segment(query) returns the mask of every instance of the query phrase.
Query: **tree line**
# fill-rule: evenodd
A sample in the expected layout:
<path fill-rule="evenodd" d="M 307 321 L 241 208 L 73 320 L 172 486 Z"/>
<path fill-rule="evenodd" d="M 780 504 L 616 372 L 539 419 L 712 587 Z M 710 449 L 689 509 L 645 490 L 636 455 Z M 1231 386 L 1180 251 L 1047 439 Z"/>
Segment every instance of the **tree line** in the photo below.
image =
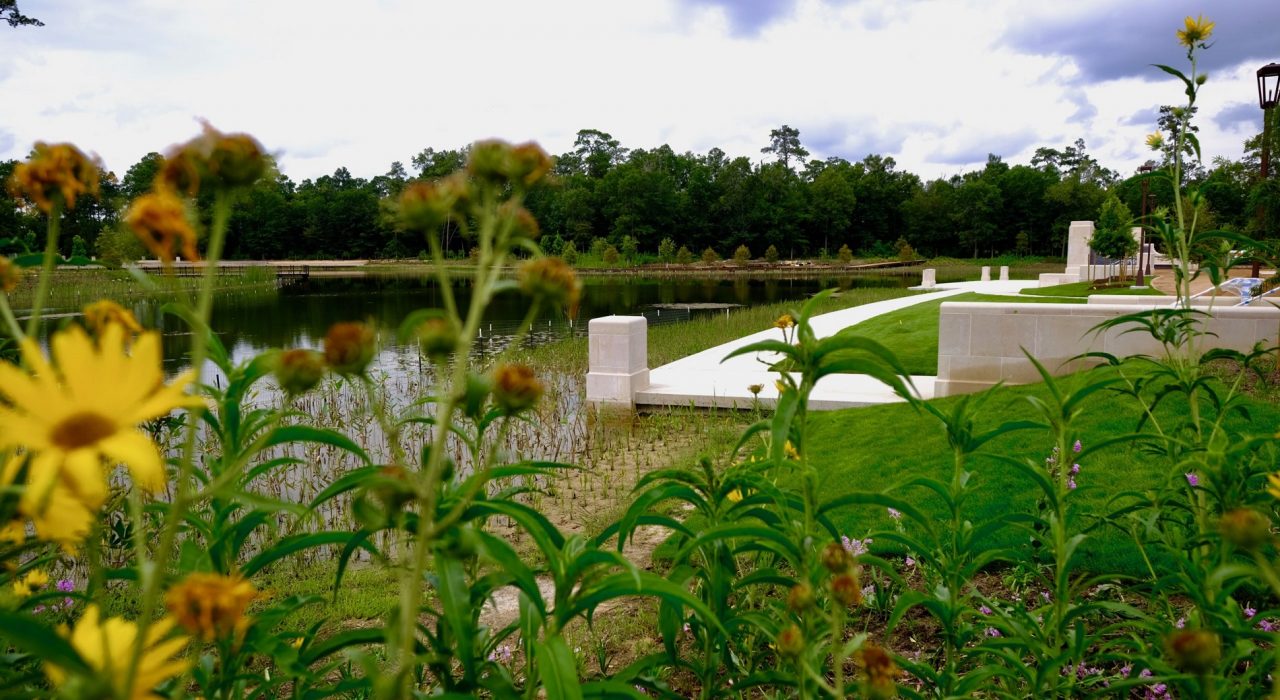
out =
<path fill-rule="evenodd" d="M 601 250 L 608 244 L 630 258 L 673 256 L 675 246 L 728 257 L 744 246 L 758 258 L 771 246 L 784 257 L 831 255 L 841 246 L 867 257 L 894 256 L 904 243 L 924 256 L 1063 255 L 1070 221 L 1096 219 L 1105 200 L 1113 194 L 1135 217 L 1143 211 L 1141 172 L 1125 177 L 1097 162 L 1081 139 L 1063 148 L 1039 147 L 1028 164 L 1009 164 L 993 153 L 982 168 L 930 182 L 899 168 L 892 157 L 872 154 L 855 163 L 836 157 L 809 160 L 798 130 L 785 125 L 771 131 L 761 158 L 731 157 L 717 147 L 704 154 L 678 153 L 668 146 L 629 149 L 605 131 L 579 130 L 572 149 L 555 157 L 554 185 L 530 192 L 525 204 L 541 225 L 544 246 L 549 252 Z M 454 149 L 424 148 L 405 165 L 395 161 L 386 173 L 369 179 L 354 176 L 346 169 L 297 183 L 275 168 L 235 203 L 225 253 L 230 259 L 399 258 L 418 256 L 426 249 L 423 239 L 395 230 L 394 198 L 412 180 L 440 178 L 463 166 L 469 148 Z M 1246 141 L 1241 159 L 1216 158 L 1208 167 L 1193 161 L 1188 182 L 1202 186 L 1201 212 L 1210 225 L 1252 234 L 1278 230 L 1277 186 L 1259 183 L 1261 136 Z M 164 157 L 151 152 L 120 176 L 104 174 L 100 199 L 76 207 L 63 225 L 63 255 L 88 254 L 114 260 L 138 258 L 142 250 L 119 225 L 126 203 L 149 188 Z M 0 195 L 0 254 L 37 250 L 43 216 L 4 193 Z M 1173 203 L 1170 185 L 1149 179 L 1148 210 Z M 444 242 L 451 255 L 466 256 L 471 244 L 447 229 Z M 18 161 L 0 162 L 0 181 L 6 181 Z"/>

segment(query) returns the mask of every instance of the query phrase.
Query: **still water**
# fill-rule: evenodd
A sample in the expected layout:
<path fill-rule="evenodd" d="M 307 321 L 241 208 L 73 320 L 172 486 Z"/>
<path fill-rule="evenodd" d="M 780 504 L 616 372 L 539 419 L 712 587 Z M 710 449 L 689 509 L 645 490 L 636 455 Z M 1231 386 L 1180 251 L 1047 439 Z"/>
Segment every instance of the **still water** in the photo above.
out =
<path fill-rule="evenodd" d="M 392 372 L 403 366 L 410 348 L 396 345 L 395 332 L 402 320 L 414 310 L 441 307 L 440 288 L 432 279 L 367 276 L 359 277 L 317 277 L 287 284 L 276 290 L 229 294 L 215 300 L 211 324 L 237 361 L 269 348 L 321 347 L 325 332 L 334 322 L 358 320 L 370 321 L 379 327 L 384 348 L 375 365 Z M 581 306 L 575 322 L 556 310 L 546 310 L 534 324 L 528 342 L 537 343 L 585 332 L 587 319 L 613 314 L 644 314 L 653 325 L 685 320 L 701 312 L 659 307 L 666 304 L 735 304 L 745 306 L 803 299 L 821 290 L 833 287 L 905 287 L 918 282 L 916 274 L 865 274 L 845 277 L 695 279 L 585 278 Z M 511 337 L 527 309 L 527 299 L 514 290 L 500 294 L 486 307 L 478 353 L 500 350 Z M 190 346 L 185 327 L 178 319 L 162 314 L 158 303 L 137 302 L 132 307 L 144 325 L 163 331 L 165 358 L 175 369 Z M 469 285 L 460 280 L 452 289 L 460 309 L 466 309 L 471 297 Z"/>

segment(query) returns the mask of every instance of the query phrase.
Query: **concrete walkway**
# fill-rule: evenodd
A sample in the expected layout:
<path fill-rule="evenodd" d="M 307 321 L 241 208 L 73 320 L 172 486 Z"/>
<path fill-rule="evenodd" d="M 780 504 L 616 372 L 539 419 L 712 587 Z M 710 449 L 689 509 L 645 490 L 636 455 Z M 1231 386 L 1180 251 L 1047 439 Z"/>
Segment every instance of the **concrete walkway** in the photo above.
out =
<path fill-rule="evenodd" d="M 688 356 L 650 371 L 650 387 L 635 395 L 636 405 L 648 405 L 750 408 L 757 399 L 762 406 L 771 407 L 776 402 L 778 373 L 769 371 L 768 367 L 783 357 L 773 353 L 754 353 L 722 361 L 732 350 L 764 340 L 781 340 L 782 332 L 775 327 Z M 862 305 L 817 316 L 810 320 L 818 338 L 828 337 L 850 326 L 892 311 L 969 292 L 1015 296 L 1021 289 L 1037 285 L 1035 280 L 1010 280 L 1005 281 L 944 283 L 937 285 L 937 291 Z M 822 410 L 873 405 L 901 401 L 888 387 L 865 375 L 841 374 L 824 377 L 812 391 L 809 409 Z M 935 376 L 912 376 L 912 381 L 919 395 L 924 399 L 933 398 Z M 753 397 L 748 386 L 763 385 L 758 397 Z"/>

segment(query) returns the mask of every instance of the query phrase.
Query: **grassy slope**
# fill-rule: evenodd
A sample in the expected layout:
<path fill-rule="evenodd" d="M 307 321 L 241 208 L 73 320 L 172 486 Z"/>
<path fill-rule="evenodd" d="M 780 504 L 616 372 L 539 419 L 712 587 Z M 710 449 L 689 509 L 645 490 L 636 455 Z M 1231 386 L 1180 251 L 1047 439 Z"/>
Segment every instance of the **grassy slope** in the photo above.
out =
<path fill-rule="evenodd" d="M 1040 299 L 1021 297 L 984 295 L 973 293 L 967 293 L 909 307 L 873 318 L 848 328 L 844 332 L 867 336 L 883 344 L 895 353 L 912 375 L 937 375 L 938 333 L 939 313 L 940 305 L 945 301 L 1011 302 L 1020 303 L 1078 303 L 1077 300 L 1057 298 Z"/>
<path fill-rule="evenodd" d="M 923 475 L 949 483 L 952 470 L 952 456 L 939 422 L 902 404 L 812 414 L 807 454 L 820 476 L 819 491 L 826 501 L 854 491 L 879 491 Z M 1132 449 L 1117 446 L 1084 458 L 1074 501 L 1080 512 L 1098 516 L 1110 511 L 1109 500 L 1121 491 L 1148 489 L 1166 481 L 1185 487 L 1185 475 Z M 978 457 L 969 466 L 976 488 L 965 510 L 974 523 L 1008 512 L 1032 512 L 1036 506 L 1032 484 L 1010 466 L 988 457 Z M 1128 433 L 1136 426 L 1139 410 L 1129 399 L 1103 391 L 1084 400 L 1085 415 L 1078 421 L 1079 439 L 1087 446 L 1112 436 Z M 1093 571 L 1118 571 L 1139 575 L 1146 573 L 1127 535 L 1110 528 L 1101 528 L 1083 545 L 1081 565 Z M 986 405 L 976 428 L 984 431 L 1010 420 L 1035 419 L 1035 411 L 1027 397 L 1049 398 L 1044 384 L 997 388 Z M 1052 449 L 1049 433 L 1029 430 L 1004 435 L 987 444 L 985 452 L 1042 461 Z M 857 537 L 891 524 L 881 507 L 842 510 L 834 520 L 844 533 Z M 945 514 L 940 498 L 920 487 L 896 494 L 943 518 Z M 1280 407 L 1252 401 L 1253 425 L 1275 425 L 1280 419 Z M 1025 544 L 1027 534 L 1009 526 L 993 537 L 992 545 Z M 1066 387 L 1082 381 L 1082 374 L 1058 380 Z M 960 397 L 937 400 L 942 407 L 950 408 Z M 1180 409 L 1170 404 L 1164 412 Z"/>
<path fill-rule="evenodd" d="M 1153 288 L 1134 290 L 1127 285 L 1097 289 L 1092 288 L 1092 282 L 1082 281 L 1083 282 L 1070 283 L 1045 287 L 1031 287 L 1021 290 L 1020 294 L 1057 297 L 1086 298 L 1091 295 L 1150 295 L 1157 296 L 1165 294 Z M 1148 282 L 1152 277 L 1147 277 Z"/>

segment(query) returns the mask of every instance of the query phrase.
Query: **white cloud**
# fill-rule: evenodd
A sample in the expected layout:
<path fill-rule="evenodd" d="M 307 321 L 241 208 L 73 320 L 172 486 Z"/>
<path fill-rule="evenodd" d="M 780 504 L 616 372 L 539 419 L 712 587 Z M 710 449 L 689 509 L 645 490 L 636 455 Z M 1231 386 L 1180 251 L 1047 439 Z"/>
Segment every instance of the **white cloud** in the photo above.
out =
<path fill-rule="evenodd" d="M 446 149 L 487 137 L 540 141 L 551 152 L 568 151 L 578 128 L 605 129 L 633 149 L 669 145 L 702 153 L 714 146 L 759 160 L 770 129 L 787 122 L 833 149 L 813 156 L 863 157 L 840 149 L 901 147 L 886 154 L 926 178 L 950 174 L 999 152 L 1009 162 L 1025 162 L 1037 145 L 1063 146 L 1082 136 L 1104 163 L 1124 170 L 1146 158 L 1135 146 L 1150 127 L 1122 123 L 1136 111 L 1179 98 L 1176 84 L 1131 79 L 1084 85 L 1074 59 L 1030 54 L 1003 38 L 1015 18 L 1026 20 L 1028 2 L 956 0 L 828 2 L 801 0 L 751 33 L 738 32 L 722 4 L 671 0 L 632 3 L 502 0 L 450 3 L 395 0 L 355 3 L 326 0 L 224 1 L 124 0 L 108 3 L 24 3 L 23 12 L 46 21 L 46 28 L 1 29 L 0 98 L 3 112 L 0 158 L 22 158 L 35 140 L 69 140 L 100 154 L 120 174 L 143 155 L 195 135 L 201 116 L 223 130 L 249 131 L 282 157 L 283 170 L 298 181 L 344 167 L 367 178 L 429 146 Z M 1213 76 L 1201 113 L 1207 118 L 1248 96 L 1247 68 Z M 1222 133 L 1206 118 L 1203 135 L 1206 152 L 1237 156 L 1242 132 Z M 1046 4 L 1032 4 L 1042 23 L 1068 17 Z M 1181 17 L 1150 17 L 1153 31 L 1173 27 Z M 983 154 L 974 163 L 956 163 L 958 154 Z M 1169 29 L 1168 60 L 1180 56 Z M 1074 12 L 1103 12 L 1106 7 L 1095 3 Z"/>

